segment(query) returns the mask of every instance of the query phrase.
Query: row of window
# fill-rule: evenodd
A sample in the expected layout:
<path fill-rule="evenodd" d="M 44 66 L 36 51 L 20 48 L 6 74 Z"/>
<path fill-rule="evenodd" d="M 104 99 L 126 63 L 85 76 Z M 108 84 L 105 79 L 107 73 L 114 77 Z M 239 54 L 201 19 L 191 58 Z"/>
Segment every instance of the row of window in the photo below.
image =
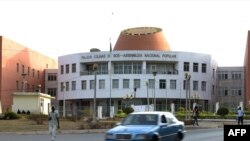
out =
<path fill-rule="evenodd" d="M 229 76 L 231 73 L 231 79 L 235 80 L 239 80 L 242 79 L 242 72 L 238 71 L 234 71 L 229 73 L 230 72 L 222 71 L 224 72 L 220 71 L 222 72 L 218 72 L 217 77 L 219 80 L 225 80 L 230 79 Z"/>
<path fill-rule="evenodd" d="M 219 88 L 218 91 L 218 96 L 229 96 L 227 95 L 236 96 L 241 96 L 242 95 L 242 91 L 241 88 L 230 88 L 232 89 L 226 88 Z"/>
<path fill-rule="evenodd" d="M 26 82 L 28 81 L 24 81 L 22 82 L 16 81 L 16 89 L 19 90 L 26 91 L 30 91 L 34 92 L 34 91 L 38 90 L 38 86 L 32 85 L 28 83 Z"/>
<path fill-rule="evenodd" d="M 64 74 L 64 73 L 68 74 L 70 71 L 70 64 L 66 64 L 65 67 L 65 71 L 64 69 L 64 65 L 61 65 L 60 68 L 60 74 Z M 76 64 L 74 63 L 72 64 L 71 65 L 71 73 L 75 73 L 76 71 Z"/>
<path fill-rule="evenodd" d="M 190 69 L 190 63 L 188 62 L 184 62 L 184 71 L 188 71 L 189 73 Z M 199 72 L 199 63 L 193 63 L 193 72 Z M 201 65 L 201 71 L 202 73 L 206 73 L 207 65 L 203 63 Z"/>
<path fill-rule="evenodd" d="M 27 71 L 25 71 L 25 67 L 23 64 L 21 67 L 22 70 L 21 71 L 22 74 L 20 74 L 24 77 L 32 75 L 32 77 L 35 77 L 35 69 L 30 70 L 32 69 L 29 67 L 27 67 Z M 18 63 L 16 63 L 16 72 L 19 73 L 20 71 L 20 64 Z M 40 76 L 40 73 L 38 69 L 37 71 L 37 78 L 41 77 Z"/>
<path fill-rule="evenodd" d="M 61 87 L 60 85 L 61 91 L 69 91 L 70 89 L 70 84 L 71 86 L 71 90 L 74 91 L 76 90 L 76 81 L 73 81 L 69 82 L 64 82 L 66 83 L 61 82 Z M 130 79 L 123 79 L 122 82 L 122 87 L 123 89 L 127 89 L 131 88 L 130 86 Z M 159 89 L 166 89 L 167 87 L 167 80 L 165 79 L 160 79 L 159 82 Z M 133 86 L 132 88 L 140 88 L 141 86 L 141 80 L 139 79 L 133 79 Z M 112 88 L 114 89 L 118 89 L 120 85 L 119 84 L 119 79 L 112 79 Z M 153 89 L 155 86 L 154 79 L 149 79 L 148 82 L 147 81 L 145 85 L 149 87 L 147 88 Z M 170 89 L 174 89 L 173 90 L 177 88 L 177 80 L 170 80 L 169 86 L 170 84 Z M 99 82 L 98 88 L 101 89 L 105 89 L 105 79 L 100 79 Z M 81 88 L 82 90 L 86 90 L 87 88 L 87 80 L 82 80 L 81 83 Z M 199 82 L 197 81 L 193 81 L 193 90 L 198 91 L 199 86 Z M 201 88 L 199 88 L 203 91 L 206 91 L 207 83 L 206 81 L 202 81 L 201 84 Z M 95 84 L 94 81 L 95 80 L 89 80 L 89 89 L 94 89 Z M 186 80 L 184 80 L 183 83 L 183 89 L 186 89 Z M 188 86 L 189 86 L 188 82 L 187 85 Z"/>
<path fill-rule="evenodd" d="M 114 74 L 142 74 L 142 63 L 140 62 L 123 62 L 115 63 L 114 61 Z M 152 64 L 154 63 L 148 63 L 147 66 L 147 70 L 150 72 L 155 72 L 153 71 L 160 72 L 164 72 L 167 74 L 174 73 L 178 70 L 175 70 L 173 67 L 174 64 L 158 63 Z M 71 64 L 61 65 L 60 69 L 60 73 L 63 74 L 65 73 L 66 74 L 70 73 L 70 69 L 71 67 L 71 72 L 74 73 L 76 72 L 76 64 L 74 63 L 72 64 Z M 108 74 L 108 63 L 99 63 L 96 71 L 98 75 L 99 74 Z M 86 64 L 84 68 L 86 69 L 83 71 L 89 72 L 85 74 L 93 74 L 91 72 L 93 72 L 93 64 Z M 183 67 L 186 72 L 190 71 L 190 63 L 188 62 L 184 62 L 184 66 Z M 199 72 L 199 63 L 193 63 L 193 72 Z M 201 71 L 202 73 L 206 73 L 207 71 L 207 65 L 203 63 L 201 65 Z"/>
<path fill-rule="evenodd" d="M 50 81 L 56 81 L 57 79 L 57 73 L 48 73 L 48 77 L 47 80 Z"/>

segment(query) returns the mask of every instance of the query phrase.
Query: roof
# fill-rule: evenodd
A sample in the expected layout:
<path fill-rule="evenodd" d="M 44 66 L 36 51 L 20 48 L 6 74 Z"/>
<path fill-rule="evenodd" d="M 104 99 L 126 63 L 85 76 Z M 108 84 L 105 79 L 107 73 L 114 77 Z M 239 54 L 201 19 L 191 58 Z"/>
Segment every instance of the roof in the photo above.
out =
<path fill-rule="evenodd" d="M 135 27 L 137 28 L 132 28 L 126 29 L 121 32 L 115 45 L 114 50 L 118 51 L 121 50 L 146 50 L 165 51 L 170 51 L 170 49 L 169 45 L 164 36 L 161 28 L 153 27 Z"/>

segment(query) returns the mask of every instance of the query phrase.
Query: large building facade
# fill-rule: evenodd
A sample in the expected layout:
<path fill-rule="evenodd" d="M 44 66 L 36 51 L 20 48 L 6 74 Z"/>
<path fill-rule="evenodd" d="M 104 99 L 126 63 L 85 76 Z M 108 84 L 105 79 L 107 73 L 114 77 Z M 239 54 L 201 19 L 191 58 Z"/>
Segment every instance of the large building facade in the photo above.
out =
<path fill-rule="evenodd" d="M 58 83 L 59 85 L 58 98 L 63 106 L 62 101 L 66 102 L 66 112 L 70 112 L 70 114 L 78 114 L 80 110 L 87 108 L 93 108 L 94 98 L 98 106 L 101 106 L 103 115 L 109 115 L 109 107 L 114 105 L 116 111 L 123 108 L 126 104 L 131 103 L 135 105 L 142 105 L 153 104 L 157 110 L 170 110 L 170 105 L 174 104 L 176 109 L 180 107 L 184 107 L 188 98 L 191 104 L 198 103 L 204 110 L 213 110 L 214 105 L 208 102 L 211 100 L 211 94 L 216 92 L 216 77 L 217 63 L 211 57 L 211 55 L 191 52 L 181 52 L 171 51 L 164 37 L 160 28 L 150 27 L 140 27 L 138 28 L 133 28 L 122 31 L 112 51 L 100 51 L 96 49 L 89 52 L 66 55 L 58 57 Z"/>
<path fill-rule="evenodd" d="M 5 37 L 0 36 L 0 52 L 1 50 L 0 57 L 1 61 L 0 62 L 1 66 L 0 75 L 0 101 L 1 107 L 3 112 L 11 109 L 13 102 L 13 92 L 32 92 L 39 91 L 44 92 L 45 82 L 44 77 L 45 79 L 45 74 L 44 70 L 50 68 L 57 68 L 57 62 L 53 59 L 47 56 L 41 54 L 24 46 Z"/>

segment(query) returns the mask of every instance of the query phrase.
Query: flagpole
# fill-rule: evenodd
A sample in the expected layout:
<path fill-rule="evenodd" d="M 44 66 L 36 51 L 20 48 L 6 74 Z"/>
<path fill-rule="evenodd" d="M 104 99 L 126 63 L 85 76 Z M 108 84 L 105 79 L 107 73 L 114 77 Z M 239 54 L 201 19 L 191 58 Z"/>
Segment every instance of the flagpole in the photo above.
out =
<path fill-rule="evenodd" d="M 109 101 L 109 110 L 110 118 L 113 118 L 113 113 L 111 112 L 112 100 L 112 94 L 111 89 L 112 91 L 112 84 L 111 86 L 112 82 L 111 76 L 112 72 L 112 58 L 111 60 L 112 56 L 112 46 L 111 39 L 112 31 L 110 34 L 110 58 L 109 63 L 110 61 L 109 75 L 110 89 L 109 98 L 110 96 Z M 111 18 L 110 23 L 111 21 L 110 25 L 112 25 L 112 23 L 113 11 L 111 14 Z M 110 26 L 110 30 L 111 32 L 111 28 Z"/>

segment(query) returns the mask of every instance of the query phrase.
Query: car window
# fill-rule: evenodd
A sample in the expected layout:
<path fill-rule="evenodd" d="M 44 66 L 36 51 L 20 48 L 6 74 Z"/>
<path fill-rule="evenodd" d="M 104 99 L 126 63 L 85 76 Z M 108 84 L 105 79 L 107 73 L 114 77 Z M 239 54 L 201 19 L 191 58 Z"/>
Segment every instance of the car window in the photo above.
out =
<path fill-rule="evenodd" d="M 167 120 L 164 114 L 163 116 L 162 114 L 161 119 L 162 124 L 163 123 L 167 123 Z"/>
<path fill-rule="evenodd" d="M 132 114 L 128 116 L 127 116 L 122 123 L 124 125 L 157 125 L 157 123 L 158 119 L 156 114 Z"/>

